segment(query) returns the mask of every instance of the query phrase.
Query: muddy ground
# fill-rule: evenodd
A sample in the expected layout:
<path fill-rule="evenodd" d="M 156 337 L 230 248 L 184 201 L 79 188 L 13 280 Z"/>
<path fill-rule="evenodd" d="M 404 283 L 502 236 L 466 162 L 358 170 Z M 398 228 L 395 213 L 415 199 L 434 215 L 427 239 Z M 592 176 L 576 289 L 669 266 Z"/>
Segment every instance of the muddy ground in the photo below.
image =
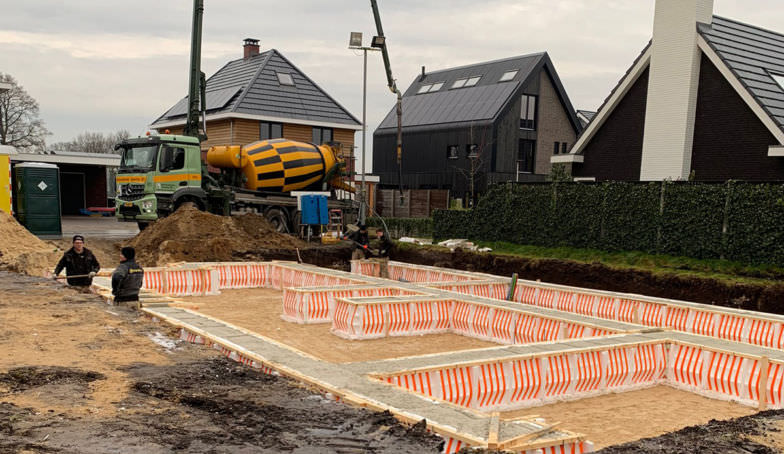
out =
<path fill-rule="evenodd" d="M 784 452 L 784 432 L 784 410 L 763 412 L 753 415 L 727 421 L 712 421 L 707 424 L 689 427 L 658 437 L 644 439 L 622 445 L 605 448 L 596 452 L 603 454 L 627 454 L 646 453 L 657 454 L 682 453 L 721 454 L 727 453 L 736 454 L 771 454 Z"/>
<path fill-rule="evenodd" d="M 780 314 L 784 314 L 784 284 L 770 285 L 737 284 L 731 285 L 714 279 L 693 277 L 687 278 L 672 274 L 656 274 L 639 270 L 612 268 L 599 263 L 590 264 L 554 259 L 533 259 L 489 253 L 479 253 L 458 249 L 453 252 L 445 249 L 404 247 L 396 249 L 392 258 L 399 261 L 510 276 L 515 272 L 522 279 L 588 288 L 638 294 Z"/>
<path fill-rule="evenodd" d="M 438 452 L 442 440 L 423 431 L 421 427 L 403 427 L 388 414 L 374 413 L 342 405 L 280 377 L 263 375 L 225 358 L 212 349 L 176 341 L 164 326 L 138 317 L 135 312 L 112 309 L 95 296 L 76 293 L 50 281 L 0 272 L 0 443 L 0 453 L 164 453 L 177 452 L 200 453 L 290 452 L 303 453 L 405 453 Z"/>

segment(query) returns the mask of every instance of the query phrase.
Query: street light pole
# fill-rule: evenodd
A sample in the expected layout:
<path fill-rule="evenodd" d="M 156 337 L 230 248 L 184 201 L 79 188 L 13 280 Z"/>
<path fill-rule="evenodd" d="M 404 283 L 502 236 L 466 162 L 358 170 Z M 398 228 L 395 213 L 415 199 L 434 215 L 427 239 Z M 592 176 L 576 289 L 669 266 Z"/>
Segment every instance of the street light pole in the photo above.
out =
<path fill-rule="evenodd" d="M 359 50 L 363 50 L 363 87 L 362 140 L 362 144 L 360 150 L 362 161 L 361 169 L 362 175 L 361 180 L 359 220 L 361 224 L 365 223 L 369 206 L 366 179 L 366 128 L 367 80 L 367 55 L 368 51 L 380 51 L 375 47 L 366 47 L 362 45 L 362 33 L 356 32 L 351 32 L 349 49 Z"/>
<path fill-rule="evenodd" d="M 363 50 L 363 99 L 362 134 L 362 145 L 361 149 L 362 161 L 362 171 L 361 186 L 362 202 L 360 206 L 360 222 L 364 224 L 367 216 L 368 200 L 366 184 L 366 111 L 367 89 L 367 50 L 366 46 Z"/>

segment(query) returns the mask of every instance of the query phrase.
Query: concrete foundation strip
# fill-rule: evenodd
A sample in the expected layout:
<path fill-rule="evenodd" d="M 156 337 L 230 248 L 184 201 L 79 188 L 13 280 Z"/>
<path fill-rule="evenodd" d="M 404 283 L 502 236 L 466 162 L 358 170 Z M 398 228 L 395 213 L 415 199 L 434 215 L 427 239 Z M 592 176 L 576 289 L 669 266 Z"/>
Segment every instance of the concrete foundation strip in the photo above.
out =
<path fill-rule="evenodd" d="M 375 376 L 398 389 L 450 402 L 441 408 L 490 410 L 557 399 L 575 398 L 614 389 L 663 383 L 711 397 L 762 407 L 782 408 L 782 388 L 784 384 L 784 358 L 781 351 L 763 347 L 781 345 L 781 317 L 640 296 L 598 292 L 524 281 L 514 291 L 515 298 L 532 306 L 512 306 L 491 297 L 500 295 L 504 279 L 477 274 L 425 269 L 405 271 L 397 267 L 408 280 L 443 280 L 424 284 L 392 283 L 400 289 L 429 296 L 389 296 L 388 290 L 376 290 L 374 295 L 345 297 L 332 293 L 335 307 L 332 317 L 333 326 L 375 336 L 399 335 L 417 331 L 430 332 L 439 325 L 420 307 L 435 296 L 452 298 L 448 312 L 453 329 L 497 342 L 579 338 L 586 336 L 585 320 L 593 320 L 592 335 L 607 335 L 609 323 L 627 334 L 645 326 L 667 326 L 679 331 L 640 334 L 652 338 L 629 347 L 625 344 L 634 334 L 534 345 L 550 352 L 519 356 L 525 345 L 499 349 L 506 357 L 464 361 L 421 368 L 398 367 L 386 373 L 374 371 Z M 224 285 L 270 286 L 279 288 L 341 285 L 390 288 L 390 281 L 283 262 L 260 263 L 254 283 L 233 276 L 250 274 L 247 265 L 209 264 L 219 274 L 215 281 Z M 205 332 L 196 335 L 220 347 L 226 355 L 252 366 L 285 371 L 286 366 L 269 367 L 266 361 L 226 339 L 219 343 Z M 301 318 L 323 321 L 325 311 L 330 318 L 330 303 L 317 302 L 306 310 L 301 302 L 297 312 Z M 177 283 L 170 288 L 179 291 L 204 292 L 210 289 L 206 279 L 190 284 L 185 273 L 185 284 Z M 488 443 L 456 431 L 439 432 L 455 440 L 478 446 Z M 538 336 L 518 327 L 520 322 L 529 324 L 539 317 Z M 315 379 L 314 384 L 338 393 L 342 387 Z M 408 362 L 446 358 L 449 354 L 407 358 Z M 373 273 L 376 267 L 352 262 L 352 269 Z M 354 365 L 362 377 L 371 372 L 367 364 Z M 355 403 L 371 401 L 348 393 L 344 399 Z M 590 449 L 578 439 L 572 448 Z M 485 349 L 461 354 L 467 356 L 495 349 Z M 205 264 L 189 265 L 193 273 Z M 586 349 L 581 343 L 592 342 L 596 347 Z M 445 384 L 438 386 L 446 370 Z M 440 379 L 434 387 L 435 371 Z M 561 450 L 568 445 L 561 439 Z"/>

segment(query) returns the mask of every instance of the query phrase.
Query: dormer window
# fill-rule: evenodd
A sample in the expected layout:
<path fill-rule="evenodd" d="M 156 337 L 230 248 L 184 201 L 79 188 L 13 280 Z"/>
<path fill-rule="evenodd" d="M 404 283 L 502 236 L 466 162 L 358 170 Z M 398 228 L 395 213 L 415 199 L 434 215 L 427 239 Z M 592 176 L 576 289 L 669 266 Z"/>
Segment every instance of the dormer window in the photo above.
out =
<path fill-rule="evenodd" d="M 518 72 L 518 70 L 511 70 L 503 73 L 503 74 L 499 80 L 499 82 L 503 82 L 510 81 L 514 79 Z"/>
<path fill-rule="evenodd" d="M 285 73 L 277 72 L 277 77 L 280 84 L 283 85 L 293 86 L 295 85 L 292 77 L 291 74 Z"/>

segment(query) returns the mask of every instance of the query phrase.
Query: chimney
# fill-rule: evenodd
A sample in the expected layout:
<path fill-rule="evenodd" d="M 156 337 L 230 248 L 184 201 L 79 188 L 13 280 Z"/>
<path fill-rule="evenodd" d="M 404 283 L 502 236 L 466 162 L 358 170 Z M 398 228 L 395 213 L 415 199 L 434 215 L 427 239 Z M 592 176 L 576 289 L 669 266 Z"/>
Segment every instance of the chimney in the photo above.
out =
<path fill-rule="evenodd" d="M 694 127 L 700 69 L 701 53 L 697 44 L 697 23 L 711 24 L 714 0 L 656 0 L 646 110 L 640 180 L 687 179 L 691 169 L 691 163 Z"/>
<path fill-rule="evenodd" d="M 245 38 L 243 46 L 244 55 L 244 59 L 248 59 L 259 54 L 260 52 L 259 39 Z"/>
<path fill-rule="evenodd" d="M 422 81 L 425 79 L 426 75 L 426 67 L 423 65 L 421 68 L 421 72 L 420 81 Z"/>

